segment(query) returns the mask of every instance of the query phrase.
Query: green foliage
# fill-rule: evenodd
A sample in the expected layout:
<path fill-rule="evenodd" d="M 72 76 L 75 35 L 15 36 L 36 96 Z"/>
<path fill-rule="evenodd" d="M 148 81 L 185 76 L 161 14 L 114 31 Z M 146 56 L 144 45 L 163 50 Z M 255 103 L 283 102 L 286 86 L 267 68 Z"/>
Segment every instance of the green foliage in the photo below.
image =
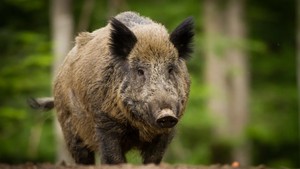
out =
<path fill-rule="evenodd" d="M 0 151 L 0 162 L 19 163 L 31 160 L 27 153 L 30 140 L 31 131 L 39 120 L 35 118 L 40 116 L 32 112 L 25 103 L 29 97 L 37 95 L 49 95 L 50 89 L 50 74 L 52 58 L 50 54 L 50 43 L 46 33 L 39 33 L 45 25 L 39 25 L 39 31 L 33 30 L 28 30 L 30 26 L 26 25 L 32 21 L 32 27 L 40 21 L 34 20 L 37 14 L 33 14 L 28 18 L 29 12 L 35 12 L 40 11 L 41 14 L 38 19 L 46 19 L 41 17 L 45 14 L 41 12 L 41 1 L 32 2 L 16 0 L 17 1 L 0 1 L 0 8 L 7 7 L 0 12 L 2 16 L 8 16 L 1 21 L 7 25 L 0 27 L 0 48 L 1 52 L 0 73 L 0 141 L 1 148 Z M 53 158 L 53 154 L 40 154 L 39 159 L 49 159 Z M 47 143 L 47 140 L 51 141 L 52 139 L 42 137 L 42 143 Z M 10 10 L 17 10 L 13 15 Z M 44 147 L 42 152 L 47 152 Z M 28 19 L 22 19 L 23 16 Z"/>
<path fill-rule="evenodd" d="M 249 1 L 248 24 L 252 24 L 249 36 L 256 41 L 256 50 L 251 51 L 251 82 L 252 86 L 251 101 L 251 116 L 248 134 L 252 141 L 253 147 L 253 159 L 256 164 L 264 163 L 271 166 L 284 166 L 295 167 L 300 165 L 298 160 L 299 156 L 299 129 L 297 97 L 296 76 L 296 48 L 294 43 L 296 38 L 295 31 L 295 9 L 294 7 L 295 1 L 284 1 L 285 5 L 278 1 Z"/>
<path fill-rule="evenodd" d="M 277 1 L 267 0 L 246 1 L 246 20 L 248 31 L 248 39 L 240 45 L 249 51 L 251 98 L 249 124 L 246 135 L 252 146 L 253 165 L 264 164 L 275 167 L 299 167 L 298 150 L 299 139 L 297 102 L 295 46 L 295 17 L 294 0 L 281 0 Z M 0 4 L 0 13 L 2 17 L 0 25 L 0 49 L 1 53 L 0 76 L 0 162 L 19 163 L 29 161 L 41 162 L 46 161 L 54 161 L 54 154 L 55 148 L 52 127 L 52 114 L 32 111 L 26 106 L 26 98 L 34 96 L 50 96 L 51 84 L 51 66 L 52 62 L 49 17 L 49 1 L 32 0 L 2 0 Z M 178 132 L 167 153 L 165 161 L 172 163 L 211 164 L 212 154 L 210 147 L 213 142 L 212 129 L 217 122 L 213 121 L 205 108 L 205 99 L 210 95 L 209 86 L 203 86 L 203 69 L 205 62 L 203 55 L 204 45 L 202 28 L 203 24 L 203 2 L 195 0 L 182 1 L 178 0 L 155 0 L 149 1 L 127 0 L 124 9 L 133 10 L 165 24 L 168 29 L 172 30 L 184 19 L 189 16 L 194 16 L 196 28 L 195 47 L 195 52 L 188 64 L 192 77 L 192 82 L 190 98 L 185 115 L 178 127 Z M 91 21 L 89 32 L 107 24 L 107 1 L 96 1 Z M 36 146 L 37 150 L 30 151 L 30 146 L 33 141 L 33 133 L 36 129 L 41 131 L 40 140 Z M 82 7 L 83 1 L 74 1 L 74 16 L 77 23 Z M 222 52 L 223 48 L 230 43 L 235 43 L 224 37 L 216 48 L 217 52 Z M 136 153 L 129 153 L 130 162 L 139 163 L 140 159 Z M 234 146 L 235 142 L 229 144 Z"/>

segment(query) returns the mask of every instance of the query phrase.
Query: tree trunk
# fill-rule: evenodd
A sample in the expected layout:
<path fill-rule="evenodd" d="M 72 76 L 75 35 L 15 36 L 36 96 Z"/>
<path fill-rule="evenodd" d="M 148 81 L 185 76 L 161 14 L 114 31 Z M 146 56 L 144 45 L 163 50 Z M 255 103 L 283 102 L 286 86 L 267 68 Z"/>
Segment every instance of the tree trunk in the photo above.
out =
<path fill-rule="evenodd" d="M 223 30 L 224 26 L 222 20 L 223 15 L 220 8 L 218 0 L 204 0 L 204 22 L 205 42 L 206 46 L 205 55 L 206 62 L 205 67 L 205 80 L 206 84 L 209 88 L 210 94 L 208 99 L 207 97 L 207 109 L 213 119 L 214 123 L 214 127 L 213 132 L 214 141 L 211 146 L 212 156 L 212 163 L 227 163 L 230 161 L 229 150 L 229 145 L 226 145 L 229 135 L 230 135 L 228 113 L 229 106 L 228 102 L 227 69 L 227 63 L 224 51 L 224 46 L 221 46 L 221 41 L 223 34 Z"/>
<path fill-rule="evenodd" d="M 244 41 L 245 31 L 243 20 L 243 0 L 229 0 L 225 3 L 219 0 L 204 0 L 204 28 L 206 39 L 206 48 L 205 81 L 211 91 L 210 96 L 207 100 L 207 109 L 213 119 L 215 124 L 214 129 L 214 143 L 212 143 L 212 162 L 221 163 L 228 163 L 235 160 L 245 165 L 249 164 L 248 144 L 246 142 L 244 134 L 247 123 L 248 111 L 248 87 L 248 75 L 247 56 L 240 44 Z M 222 43 L 224 39 L 226 40 L 226 43 Z"/>
<path fill-rule="evenodd" d="M 207 107 L 208 111 L 212 114 L 216 121 L 215 136 L 218 137 L 225 137 L 229 134 L 228 127 L 227 117 L 228 107 L 228 97 L 226 81 L 226 72 L 227 66 L 226 59 L 222 51 L 218 51 L 220 47 L 220 41 L 222 34 L 221 14 L 218 8 L 218 0 L 206 0 L 204 4 L 205 7 L 204 12 L 204 26 L 206 45 L 206 50 L 205 57 L 206 55 L 205 74 L 205 79 L 206 83 L 209 87 L 211 96 L 207 101 Z"/>
<path fill-rule="evenodd" d="M 228 61 L 230 65 L 229 78 L 230 87 L 229 91 L 230 101 L 230 130 L 233 135 L 235 140 L 235 144 L 233 148 L 233 159 L 239 162 L 244 165 L 249 165 L 249 146 L 247 143 L 245 136 L 245 129 L 247 124 L 248 114 L 249 114 L 248 109 L 249 87 L 248 76 L 248 60 L 246 52 L 241 44 L 245 41 L 245 25 L 243 21 L 244 11 L 244 0 L 230 0 L 227 6 L 227 35 L 232 42 L 227 49 L 227 53 Z"/>
<path fill-rule="evenodd" d="M 52 31 L 53 53 L 54 57 L 53 70 L 53 79 L 57 73 L 58 68 L 62 63 L 64 59 L 71 47 L 71 43 L 73 38 L 73 20 L 71 8 L 72 6 L 72 0 L 51 0 L 51 13 Z M 56 158 L 57 162 L 61 162 L 72 163 L 72 159 L 67 151 L 61 128 L 57 120 L 56 115 L 54 121 L 54 128 L 56 140 Z"/>

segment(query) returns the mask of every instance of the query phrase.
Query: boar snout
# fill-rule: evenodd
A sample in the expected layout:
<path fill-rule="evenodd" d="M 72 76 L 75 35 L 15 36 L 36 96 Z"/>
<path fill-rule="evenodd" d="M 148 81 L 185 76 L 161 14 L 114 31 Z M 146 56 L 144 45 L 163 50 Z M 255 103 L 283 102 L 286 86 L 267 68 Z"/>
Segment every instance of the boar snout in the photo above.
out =
<path fill-rule="evenodd" d="M 170 128 L 174 127 L 177 123 L 178 122 L 178 118 L 174 115 L 173 111 L 169 109 L 163 109 L 159 114 L 156 120 L 157 125 L 162 128 Z"/>

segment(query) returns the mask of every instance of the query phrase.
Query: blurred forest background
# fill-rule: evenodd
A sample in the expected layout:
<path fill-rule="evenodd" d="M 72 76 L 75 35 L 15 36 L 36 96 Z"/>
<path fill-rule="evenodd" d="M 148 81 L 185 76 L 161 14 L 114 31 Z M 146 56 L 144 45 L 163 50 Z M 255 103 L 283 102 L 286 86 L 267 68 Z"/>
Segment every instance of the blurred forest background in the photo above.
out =
<path fill-rule="evenodd" d="M 80 31 L 92 31 L 106 25 L 109 18 L 122 11 L 129 10 L 136 11 L 143 15 L 162 23 L 171 31 L 184 19 L 189 16 L 193 16 L 195 21 L 195 51 L 188 65 L 192 79 L 191 93 L 188 108 L 182 120 L 178 125 L 178 132 L 167 153 L 164 161 L 170 163 L 205 164 L 239 162 L 243 165 L 255 165 L 264 164 L 271 167 L 300 167 L 299 114 L 297 90 L 297 49 L 296 33 L 298 28 L 300 36 L 300 27 L 297 28 L 297 4 L 296 0 L 177 0 L 154 0 L 148 1 L 133 0 L 0 0 L 0 7 L 0 130 L 0 163 L 21 163 L 29 161 L 38 162 L 53 162 L 63 159 L 63 153 L 55 150 L 63 150 L 56 136 L 59 132 L 55 127 L 54 112 L 39 112 L 32 110 L 27 106 L 26 99 L 32 97 L 51 96 L 51 80 L 57 66 L 65 54 L 74 44 L 74 38 Z M 138 161 L 138 154 L 129 155 L 133 162 Z"/>

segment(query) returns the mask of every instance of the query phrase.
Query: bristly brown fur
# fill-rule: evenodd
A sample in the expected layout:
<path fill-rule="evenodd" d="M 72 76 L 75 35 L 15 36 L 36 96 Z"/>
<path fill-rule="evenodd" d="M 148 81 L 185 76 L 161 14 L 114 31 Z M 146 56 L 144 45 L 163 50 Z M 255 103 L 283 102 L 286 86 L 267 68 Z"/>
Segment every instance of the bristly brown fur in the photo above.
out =
<path fill-rule="evenodd" d="M 167 109 L 174 113 L 174 117 L 180 119 L 184 112 L 189 95 L 190 81 L 185 60 L 191 52 L 192 33 L 192 20 L 185 20 L 170 36 L 164 26 L 149 19 L 132 12 L 124 12 L 111 19 L 108 25 L 91 33 L 82 33 L 76 39 L 76 44 L 67 56 L 54 81 L 54 103 L 57 113 L 69 150 L 77 163 L 86 164 L 93 164 L 94 152 L 100 151 L 102 163 L 109 164 L 126 163 L 125 153 L 134 147 L 140 150 L 144 163 L 160 163 L 166 149 L 174 134 L 174 127 L 162 128 L 157 124 L 156 119 L 162 109 Z"/>

